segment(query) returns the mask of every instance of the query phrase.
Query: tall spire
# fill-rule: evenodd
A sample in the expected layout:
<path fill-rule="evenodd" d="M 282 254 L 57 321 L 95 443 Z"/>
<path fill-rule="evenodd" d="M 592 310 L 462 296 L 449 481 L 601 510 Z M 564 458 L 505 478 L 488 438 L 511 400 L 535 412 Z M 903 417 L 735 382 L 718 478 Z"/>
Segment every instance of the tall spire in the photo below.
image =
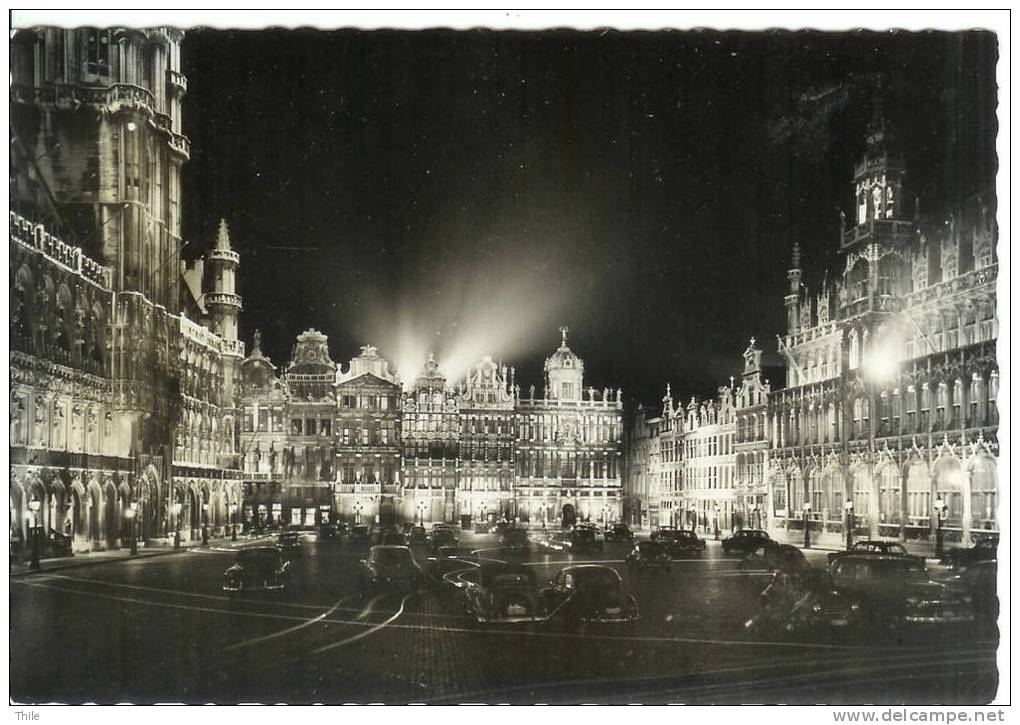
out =
<path fill-rule="evenodd" d="M 793 245 L 792 254 L 792 262 L 791 269 L 800 269 L 801 257 L 801 252 L 800 248 L 799 241 L 795 241 Z"/>
<path fill-rule="evenodd" d="M 231 250 L 231 247 L 228 227 L 225 219 L 221 218 L 219 224 L 215 246 L 215 249 L 227 251 Z"/>
<path fill-rule="evenodd" d="M 566 326 L 563 326 L 559 328 L 562 336 L 562 347 L 567 347 L 567 335 L 570 329 Z"/>

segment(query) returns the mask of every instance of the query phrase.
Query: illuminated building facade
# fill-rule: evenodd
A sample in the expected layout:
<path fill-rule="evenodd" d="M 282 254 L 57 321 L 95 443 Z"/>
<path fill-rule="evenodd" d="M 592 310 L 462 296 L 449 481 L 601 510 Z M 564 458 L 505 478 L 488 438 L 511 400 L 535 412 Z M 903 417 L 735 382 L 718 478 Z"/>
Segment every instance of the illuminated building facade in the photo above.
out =
<path fill-rule="evenodd" d="M 27 556 L 30 528 L 66 536 L 74 553 L 116 548 L 135 536 L 142 540 L 168 537 L 178 529 L 184 538 L 225 533 L 241 497 L 235 432 L 237 377 L 244 350 L 235 333 L 240 303 L 233 281 L 240 259 L 230 248 L 225 226 L 198 266 L 210 271 L 208 275 L 181 268 L 180 170 L 190 151 L 181 132 L 180 102 L 188 84 L 180 71 L 180 32 L 172 29 L 39 29 L 18 31 L 12 39 L 10 268 L 11 272 L 11 547 Z"/>
<path fill-rule="evenodd" d="M 623 474 L 623 522 L 638 528 L 654 528 L 670 518 L 662 496 L 662 483 L 660 475 L 660 437 L 663 418 L 658 416 L 650 417 L 644 407 L 639 405 L 631 423 L 624 428 Z"/>
<path fill-rule="evenodd" d="M 619 520 L 622 514 L 622 393 L 583 388 L 583 362 L 566 344 L 566 328 L 562 328 L 563 340 L 558 350 L 545 362 L 546 384 L 542 397 L 536 397 L 533 385 L 527 398 L 519 397 L 517 403 L 516 458 L 516 506 L 518 518 L 533 525 L 568 526 L 580 521 L 611 522 Z"/>
<path fill-rule="evenodd" d="M 787 365 L 786 387 L 769 393 L 767 434 L 770 442 L 768 483 L 773 529 L 800 541 L 806 523 L 819 540 L 843 541 L 848 524 L 861 536 L 898 538 L 925 550 L 935 541 L 941 512 L 945 541 L 969 545 L 972 537 L 998 530 L 998 478 L 996 322 L 997 235 L 993 198 L 976 197 L 951 213 L 927 220 L 906 205 L 904 162 L 889 152 L 881 120 L 872 125 L 864 158 L 856 166 L 853 180 L 854 208 L 851 220 L 845 220 L 839 241 L 839 274 L 813 295 L 803 283 L 798 250 L 795 246 L 786 299 L 788 327 L 779 344 Z"/>
<path fill-rule="evenodd" d="M 400 487 L 401 446 L 400 439 L 402 388 L 388 361 L 379 355 L 377 348 L 367 345 L 361 348 L 361 354 L 352 359 L 348 371 L 336 373 L 336 461 L 335 510 L 340 518 L 348 522 L 390 524 L 396 522 Z"/>
<path fill-rule="evenodd" d="M 681 435 L 681 499 L 675 508 L 679 515 L 675 519 L 705 532 L 734 528 L 736 458 L 734 448 L 736 422 L 732 387 L 721 387 L 715 400 L 699 402 L 692 398 L 683 412 Z"/>
<path fill-rule="evenodd" d="M 768 515 L 766 474 L 769 452 L 767 404 L 771 387 L 769 381 L 763 378 L 762 352 L 757 346 L 755 338 L 751 338 L 750 343 L 743 353 L 743 369 L 740 385 L 734 392 L 734 405 L 736 420 L 736 432 L 734 441 L 735 461 L 734 523 L 736 527 L 764 528 Z"/>
<path fill-rule="evenodd" d="M 402 517 L 408 521 L 453 523 L 457 521 L 456 500 L 458 480 L 460 420 L 457 394 L 448 384 L 433 355 L 430 355 L 412 388 L 403 395 L 401 428 L 403 487 Z"/>

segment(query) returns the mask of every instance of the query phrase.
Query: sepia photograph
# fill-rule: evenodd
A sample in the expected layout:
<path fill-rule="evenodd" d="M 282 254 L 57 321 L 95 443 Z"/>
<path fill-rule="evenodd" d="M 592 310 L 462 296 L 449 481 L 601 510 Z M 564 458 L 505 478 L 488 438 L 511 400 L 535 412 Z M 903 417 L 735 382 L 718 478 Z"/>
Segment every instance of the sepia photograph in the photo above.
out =
<path fill-rule="evenodd" d="M 741 12 L 718 12 L 712 28 L 687 15 L 510 12 L 329 14 L 175 11 L 11 11 L 9 33 L 9 705 L 26 714 L 42 704 L 354 704 L 984 706 L 1009 701 L 1008 444 L 1008 315 L 997 294 L 1008 282 L 1008 121 L 1008 35 L 966 13 L 942 25 L 913 10 L 892 21 L 866 12 L 808 28 L 791 13 L 741 22 Z"/>

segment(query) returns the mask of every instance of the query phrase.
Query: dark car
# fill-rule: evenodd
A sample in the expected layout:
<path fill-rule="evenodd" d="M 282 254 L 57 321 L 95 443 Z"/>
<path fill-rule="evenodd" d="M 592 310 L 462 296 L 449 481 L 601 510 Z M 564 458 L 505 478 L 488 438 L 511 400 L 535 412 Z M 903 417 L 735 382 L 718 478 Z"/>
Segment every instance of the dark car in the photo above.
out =
<path fill-rule="evenodd" d="M 400 542 L 396 544 L 396 539 L 391 540 L 395 543 L 389 545 L 403 545 L 405 541 L 402 534 L 401 534 L 396 526 L 388 525 L 380 527 L 376 532 L 375 542 L 380 545 L 384 544 L 384 539 L 389 535 L 395 535 L 400 537 Z"/>
<path fill-rule="evenodd" d="M 290 581 L 290 562 L 279 547 L 246 547 L 238 552 L 235 563 L 224 572 L 223 591 L 236 592 L 258 589 L 276 590 L 283 589 Z"/>
<path fill-rule="evenodd" d="M 938 624 L 957 624 L 971 622 L 974 618 L 971 604 L 966 596 L 942 583 L 931 580 L 922 561 L 912 557 L 893 556 L 872 554 L 854 554 L 835 559 L 830 569 L 835 588 L 859 601 L 864 615 L 879 627 L 898 629 L 900 625 Z"/>
<path fill-rule="evenodd" d="M 366 544 L 371 542 L 372 538 L 370 529 L 367 525 L 357 524 L 350 528 L 348 536 L 349 543 L 354 544 Z"/>
<path fill-rule="evenodd" d="M 773 541 L 768 541 L 746 555 L 740 563 L 740 569 L 746 571 L 752 571 L 771 572 L 779 570 L 790 572 L 802 571 L 811 567 L 801 549 L 789 544 L 783 544 Z"/>
<path fill-rule="evenodd" d="M 382 534 L 379 543 L 383 545 L 405 546 L 408 545 L 408 540 L 405 534 L 397 532 L 387 532 Z"/>
<path fill-rule="evenodd" d="M 894 556 L 911 556 L 903 544 L 897 541 L 877 540 L 862 540 L 854 542 L 850 550 L 829 553 L 827 558 L 830 564 L 838 558 L 851 554 L 871 553 L 876 554 L 882 554 Z"/>
<path fill-rule="evenodd" d="M 604 542 L 598 540 L 595 530 L 589 527 L 579 527 L 571 531 L 568 540 L 570 551 L 574 552 L 591 551 L 602 551 L 604 548 Z"/>
<path fill-rule="evenodd" d="M 634 548 L 627 556 L 625 560 L 629 568 L 638 570 L 638 571 L 651 568 L 660 568 L 671 572 L 672 564 L 672 559 L 666 545 L 661 542 L 644 541 L 636 544 Z"/>
<path fill-rule="evenodd" d="M 947 550 L 942 558 L 942 562 L 951 568 L 961 570 L 973 564 L 997 559 L 998 537 L 991 536 L 977 539 L 974 546 L 969 548 L 955 548 Z"/>
<path fill-rule="evenodd" d="M 859 604 L 855 598 L 839 591 L 835 586 L 829 572 L 808 567 L 797 571 L 777 569 L 762 594 L 758 611 L 744 625 L 750 634 L 828 640 L 857 632 L 863 623 Z"/>
<path fill-rule="evenodd" d="M 626 591 L 622 578 L 616 570 L 603 565 L 576 565 L 562 569 L 548 588 L 541 590 L 541 600 L 549 621 L 561 623 L 573 631 L 592 625 L 607 625 L 630 624 L 640 619 L 637 600 Z"/>
<path fill-rule="evenodd" d="M 322 524 L 318 530 L 318 540 L 322 541 L 339 540 L 340 536 L 339 532 L 336 526 L 332 524 Z"/>
<path fill-rule="evenodd" d="M 655 542 L 663 544 L 671 557 L 676 558 L 701 555 L 706 550 L 706 543 L 696 535 L 694 531 L 673 529 L 664 529 L 656 532 Z"/>
<path fill-rule="evenodd" d="M 295 530 L 288 530 L 277 534 L 277 546 L 289 554 L 300 553 L 301 549 L 300 533 Z"/>
<path fill-rule="evenodd" d="M 528 551 L 530 547 L 529 535 L 527 529 L 516 527 L 507 527 L 502 530 L 499 536 L 499 544 L 502 549 L 514 551 Z"/>
<path fill-rule="evenodd" d="M 51 556 L 61 557 L 72 555 L 72 537 L 58 531 L 54 529 L 50 528 L 48 538 L 48 550 Z"/>
<path fill-rule="evenodd" d="M 487 534 L 491 532 L 492 526 L 489 522 L 483 521 L 478 521 L 474 523 L 474 534 Z"/>
<path fill-rule="evenodd" d="M 737 552 L 746 554 L 755 550 L 763 544 L 771 540 L 769 534 L 763 530 L 757 529 L 744 529 L 736 532 L 732 535 L 723 539 L 722 543 L 722 547 L 725 553 Z"/>
<path fill-rule="evenodd" d="M 608 527 L 605 531 L 605 539 L 609 541 L 632 541 L 634 537 L 633 531 L 626 524 L 618 523 Z"/>
<path fill-rule="evenodd" d="M 478 554 L 466 547 L 450 546 L 441 546 L 436 553 L 428 558 L 426 568 L 428 575 L 434 580 L 457 587 L 463 586 L 463 582 L 458 579 L 447 576 L 455 573 L 477 568 L 479 559 Z"/>
<path fill-rule="evenodd" d="M 488 562 L 461 578 L 467 584 L 463 589 L 466 614 L 479 624 L 515 624 L 536 622 L 542 615 L 541 600 L 534 568 L 517 564 Z"/>
<path fill-rule="evenodd" d="M 412 526 L 407 533 L 407 537 L 408 545 L 423 544 L 427 542 L 427 533 L 424 527 L 420 526 Z"/>
<path fill-rule="evenodd" d="M 995 625 L 999 615 L 999 602 L 997 594 L 997 575 L 998 563 L 996 559 L 979 562 L 969 565 L 946 582 L 949 587 L 962 596 L 970 598 L 975 616 L 982 625 Z"/>
<path fill-rule="evenodd" d="M 670 536 L 679 530 L 677 527 L 669 525 L 658 526 L 658 528 L 650 534 L 650 541 L 658 541 L 664 537 Z"/>
<path fill-rule="evenodd" d="M 459 541 L 454 531 L 449 528 L 437 528 L 432 531 L 427 540 L 427 549 L 430 554 L 434 554 L 441 546 L 457 546 Z"/>
<path fill-rule="evenodd" d="M 392 545 L 375 545 L 369 550 L 368 557 L 360 561 L 359 580 L 361 592 L 365 594 L 372 594 L 386 590 L 395 590 L 412 591 L 418 589 L 424 581 L 424 575 L 408 547 Z"/>

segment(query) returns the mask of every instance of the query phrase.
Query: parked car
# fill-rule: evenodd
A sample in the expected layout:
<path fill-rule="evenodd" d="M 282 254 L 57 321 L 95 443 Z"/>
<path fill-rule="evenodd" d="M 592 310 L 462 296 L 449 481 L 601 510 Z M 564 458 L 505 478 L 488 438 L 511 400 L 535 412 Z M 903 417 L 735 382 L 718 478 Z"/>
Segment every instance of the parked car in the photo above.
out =
<path fill-rule="evenodd" d="M 357 524 L 351 527 L 348 537 L 349 544 L 364 544 L 371 543 L 372 539 L 372 535 L 369 526 L 361 524 Z"/>
<path fill-rule="evenodd" d="M 424 581 L 424 574 L 407 546 L 387 545 L 377 545 L 370 548 L 367 558 L 359 561 L 359 580 L 361 592 L 365 594 L 374 594 L 380 591 L 395 589 L 395 590 L 412 591 L 418 589 Z"/>
<path fill-rule="evenodd" d="M 898 629 L 903 625 L 938 624 L 942 625 L 972 622 L 974 615 L 971 603 L 966 596 L 943 583 L 931 580 L 922 561 L 912 557 L 871 554 L 854 554 L 835 559 L 829 570 L 837 590 L 858 600 L 865 616 L 877 627 Z"/>
<path fill-rule="evenodd" d="M 828 561 L 830 564 L 837 559 L 848 554 L 873 553 L 897 556 L 911 556 L 904 545 L 897 541 L 877 540 L 861 540 L 853 543 L 850 551 L 842 551 L 832 552 L 828 554 Z"/>
<path fill-rule="evenodd" d="M 277 546 L 285 552 L 289 554 L 301 553 L 301 544 L 299 532 L 294 530 L 288 530 L 282 532 L 277 535 Z"/>
<path fill-rule="evenodd" d="M 412 526 L 406 534 L 408 545 L 423 544 L 427 543 L 427 533 L 424 527 L 420 526 Z"/>
<path fill-rule="evenodd" d="M 799 572 L 811 568 L 803 552 L 795 546 L 788 544 L 783 544 L 773 541 L 767 541 L 749 553 L 741 560 L 739 568 L 744 571 L 755 571 L 770 572 L 780 570 L 791 572 Z"/>
<path fill-rule="evenodd" d="M 530 548 L 530 544 L 529 535 L 527 529 L 516 527 L 508 527 L 503 529 L 499 536 L 499 544 L 502 549 L 506 550 L 527 552 Z"/>
<path fill-rule="evenodd" d="M 594 551 L 603 551 L 604 547 L 604 542 L 597 539 L 595 531 L 588 527 L 580 527 L 572 530 L 569 534 L 568 544 L 571 552 Z"/>
<path fill-rule="evenodd" d="M 279 547 L 264 546 L 244 548 L 237 552 L 235 563 L 224 572 L 223 590 L 230 592 L 248 591 L 258 589 L 275 590 L 284 589 L 291 579 L 290 562 Z"/>
<path fill-rule="evenodd" d="M 319 526 L 317 537 L 319 541 L 334 541 L 339 540 L 340 536 L 336 526 L 332 524 L 324 524 Z"/>
<path fill-rule="evenodd" d="M 48 547 L 51 556 L 60 557 L 72 555 L 72 537 L 53 529 L 49 528 Z M 39 531 L 41 535 L 41 529 Z"/>
<path fill-rule="evenodd" d="M 627 524 L 617 523 L 609 527 L 605 531 L 605 539 L 608 541 L 625 541 L 629 542 L 634 540 L 634 534 Z"/>
<path fill-rule="evenodd" d="M 491 532 L 492 525 L 485 521 L 479 521 L 474 523 L 474 534 L 487 534 Z"/>
<path fill-rule="evenodd" d="M 656 530 L 651 533 L 650 540 L 654 541 L 658 541 L 665 536 L 670 536 L 674 532 L 679 531 L 676 526 L 667 525 L 657 526 Z"/>
<path fill-rule="evenodd" d="M 860 606 L 855 598 L 839 591 L 835 586 L 829 572 L 808 567 L 797 571 L 777 569 L 762 594 L 758 610 L 745 624 L 745 629 L 751 634 L 769 636 L 787 636 L 817 640 L 830 639 L 857 632 L 863 625 Z"/>
<path fill-rule="evenodd" d="M 587 522 L 582 522 L 573 527 L 576 529 L 585 529 L 590 530 L 594 533 L 596 542 L 605 542 L 605 533 L 603 529 L 595 523 Z"/>
<path fill-rule="evenodd" d="M 376 544 L 382 545 L 384 542 L 384 538 L 388 535 L 396 535 L 401 537 L 401 540 L 399 544 L 394 543 L 390 545 L 403 545 L 405 542 L 402 534 L 400 534 L 399 530 L 396 526 L 388 525 L 379 527 L 376 532 L 375 539 Z"/>
<path fill-rule="evenodd" d="M 982 625 L 994 625 L 998 619 L 999 613 L 999 603 L 997 585 L 997 577 L 998 563 L 996 559 L 992 559 L 973 563 L 954 575 L 945 584 L 962 596 L 970 598 L 975 616 Z"/>
<path fill-rule="evenodd" d="M 437 581 L 455 586 L 462 586 L 460 581 L 447 578 L 451 573 L 477 568 L 479 559 L 478 554 L 469 548 L 456 546 L 440 546 L 437 552 L 428 558 L 426 565 L 426 571 L 431 578 Z"/>
<path fill-rule="evenodd" d="M 640 571 L 651 568 L 659 568 L 671 572 L 672 564 L 672 559 L 666 545 L 661 542 L 643 541 L 636 544 L 625 560 L 629 568 Z"/>
<path fill-rule="evenodd" d="M 688 530 L 669 529 L 659 531 L 655 541 L 664 545 L 671 557 L 678 558 L 692 556 L 700 556 L 706 549 L 706 542 L 699 538 L 695 532 Z"/>
<path fill-rule="evenodd" d="M 441 546 L 457 546 L 459 541 L 454 531 L 449 528 L 434 528 L 428 538 L 426 543 L 428 552 L 434 554 Z"/>
<path fill-rule="evenodd" d="M 988 536 L 976 539 L 974 546 L 969 548 L 953 548 L 946 551 L 942 558 L 942 562 L 951 568 L 959 570 L 976 563 L 997 559 L 998 536 Z"/>
<path fill-rule="evenodd" d="M 533 568 L 518 564 L 487 562 L 462 578 L 466 585 L 464 589 L 464 607 L 467 614 L 472 620 L 480 624 L 508 624 L 533 623 L 543 615 L 536 574 Z"/>
<path fill-rule="evenodd" d="M 633 623 L 640 618 L 637 600 L 626 591 L 622 578 L 616 570 L 604 565 L 575 565 L 562 569 L 548 588 L 542 590 L 540 596 L 547 618 L 574 630 L 593 625 L 616 625 Z"/>
<path fill-rule="evenodd" d="M 772 539 L 766 531 L 758 529 L 743 529 L 722 540 L 722 547 L 725 553 L 737 552 L 746 554 L 755 550 L 764 543 Z"/>

